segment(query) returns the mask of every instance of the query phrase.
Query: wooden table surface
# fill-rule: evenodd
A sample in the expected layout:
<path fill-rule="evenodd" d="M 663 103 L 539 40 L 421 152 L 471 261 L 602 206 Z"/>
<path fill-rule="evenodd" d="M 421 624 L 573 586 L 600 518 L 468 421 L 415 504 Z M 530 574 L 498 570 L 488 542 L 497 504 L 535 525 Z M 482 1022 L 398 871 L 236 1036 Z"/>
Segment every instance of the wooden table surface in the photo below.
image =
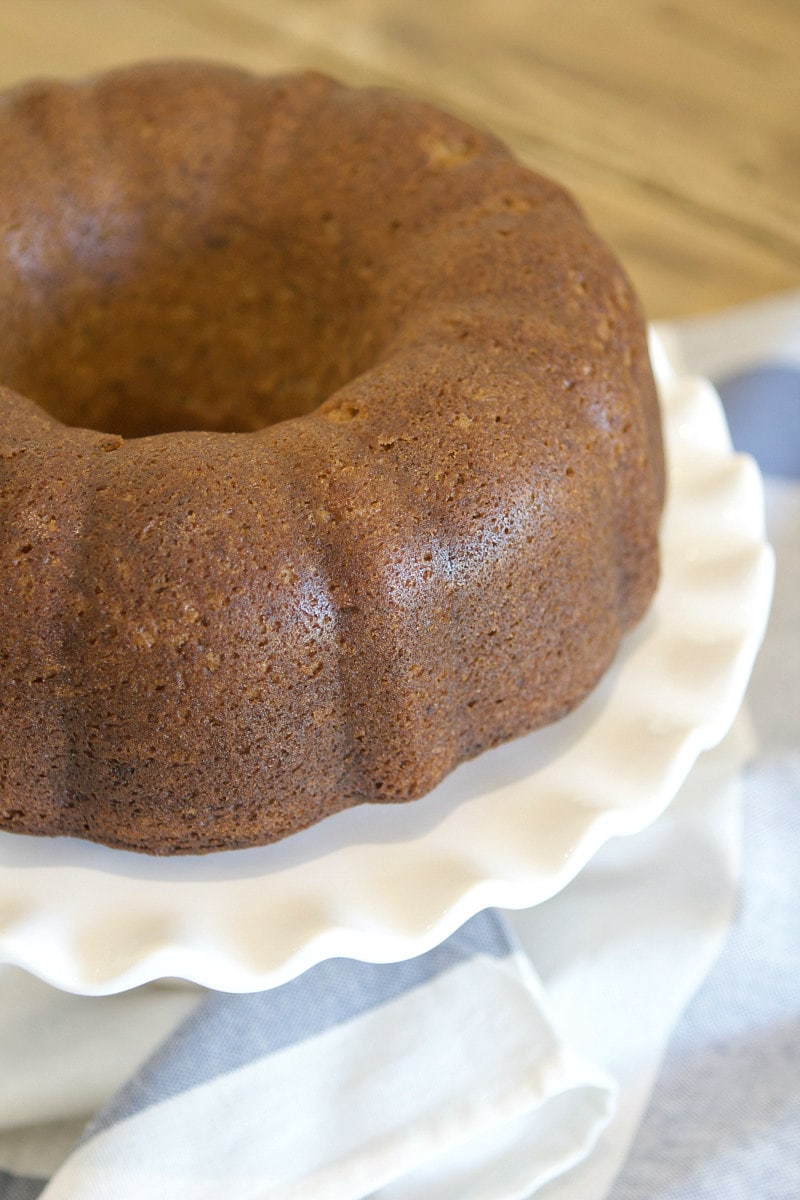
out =
<path fill-rule="evenodd" d="M 412 90 L 501 135 L 527 163 L 554 176 L 573 190 L 595 224 L 625 262 L 653 318 L 711 310 L 800 285 L 800 0 L 479 0 L 0 0 L 0 87 L 43 74 L 73 77 L 144 58 L 200 57 L 231 62 L 267 73 L 311 65 L 354 83 L 379 82 Z"/>

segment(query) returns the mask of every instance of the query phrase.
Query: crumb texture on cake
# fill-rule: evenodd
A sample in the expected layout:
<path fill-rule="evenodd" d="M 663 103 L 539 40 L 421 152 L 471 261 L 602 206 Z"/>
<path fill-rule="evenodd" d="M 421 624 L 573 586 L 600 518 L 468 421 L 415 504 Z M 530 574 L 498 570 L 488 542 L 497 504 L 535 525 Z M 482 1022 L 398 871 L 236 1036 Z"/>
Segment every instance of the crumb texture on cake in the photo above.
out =
<path fill-rule="evenodd" d="M 498 141 L 423 103 L 381 89 L 350 89 L 314 72 L 267 79 L 212 65 L 162 64 L 128 68 L 82 83 L 36 82 L 6 94 L 0 103 L 0 522 L 0 827 L 29 833 L 68 834 L 152 853 L 183 853 L 268 843 L 357 802 L 419 798 L 464 759 L 556 719 L 579 703 L 606 670 L 625 631 L 643 615 L 658 580 L 657 535 L 664 485 L 660 427 L 641 311 L 623 272 L 563 189 L 519 165 Z"/>

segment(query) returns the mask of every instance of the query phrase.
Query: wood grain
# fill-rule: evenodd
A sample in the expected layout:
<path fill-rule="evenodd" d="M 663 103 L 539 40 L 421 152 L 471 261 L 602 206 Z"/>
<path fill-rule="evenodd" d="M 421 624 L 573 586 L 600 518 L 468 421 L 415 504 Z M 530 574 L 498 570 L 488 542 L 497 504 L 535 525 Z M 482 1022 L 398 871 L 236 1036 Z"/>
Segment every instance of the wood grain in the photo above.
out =
<path fill-rule="evenodd" d="M 198 57 L 227 61 L 267 72 L 312 65 L 352 82 L 378 82 L 408 88 L 499 133 L 527 163 L 560 179 L 575 192 L 594 223 L 622 257 L 652 316 L 677 315 L 722 307 L 800 283 L 800 4 L 791 0 L 504 0 L 189 0 L 0 0 L 0 86 L 40 75 L 77 76 L 141 58 Z"/>

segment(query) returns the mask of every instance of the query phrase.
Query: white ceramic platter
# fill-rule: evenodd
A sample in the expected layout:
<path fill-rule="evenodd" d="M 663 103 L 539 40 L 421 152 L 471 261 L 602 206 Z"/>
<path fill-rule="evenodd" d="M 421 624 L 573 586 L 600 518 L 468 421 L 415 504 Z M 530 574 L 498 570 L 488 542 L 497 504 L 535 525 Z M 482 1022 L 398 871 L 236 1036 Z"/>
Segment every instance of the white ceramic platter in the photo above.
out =
<path fill-rule="evenodd" d="M 0 834 L 0 961 L 18 964 L 62 989 L 85 994 L 112 994 L 154 979 L 176 977 L 225 991 L 257 991 L 283 982 L 325 958 L 343 956 L 374 961 L 398 960 L 424 952 L 485 906 L 520 908 L 539 903 L 564 887 L 608 837 L 635 832 L 655 819 L 674 796 L 700 752 L 721 740 L 739 708 L 769 611 L 774 561 L 764 538 L 762 481 L 752 460 L 733 453 L 718 396 L 706 381 L 676 376 L 656 338 L 651 347 L 665 415 L 670 494 L 663 527 L 662 583 L 647 621 L 629 638 L 614 668 L 588 700 L 565 721 L 466 763 L 425 799 L 406 805 L 368 805 L 342 813 L 275 846 L 189 858 L 156 859 L 68 839 L 46 839 Z"/>

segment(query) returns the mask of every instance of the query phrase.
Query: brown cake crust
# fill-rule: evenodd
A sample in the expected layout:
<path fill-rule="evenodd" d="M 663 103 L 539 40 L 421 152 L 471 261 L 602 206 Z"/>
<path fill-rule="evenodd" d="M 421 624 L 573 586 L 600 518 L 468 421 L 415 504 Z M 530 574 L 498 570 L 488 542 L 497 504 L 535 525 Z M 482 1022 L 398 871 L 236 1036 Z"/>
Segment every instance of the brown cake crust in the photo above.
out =
<path fill-rule="evenodd" d="M 496 140 L 422 103 L 378 89 L 349 89 L 315 73 L 265 79 L 210 65 L 162 64 L 122 70 L 82 84 L 36 83 L 7 94 L 0 108 L 0 383 L 0 827 L 27 833 L 68 834 L 151 853 L 191 853 L 272 842 L 355 802 L 419 798 L 463 760 L 566 714 L 595 684 L 654 594 L 664 477 L 659 418 L 640 309 L 623 272 L 561 188 L 520 166 Z"/>

